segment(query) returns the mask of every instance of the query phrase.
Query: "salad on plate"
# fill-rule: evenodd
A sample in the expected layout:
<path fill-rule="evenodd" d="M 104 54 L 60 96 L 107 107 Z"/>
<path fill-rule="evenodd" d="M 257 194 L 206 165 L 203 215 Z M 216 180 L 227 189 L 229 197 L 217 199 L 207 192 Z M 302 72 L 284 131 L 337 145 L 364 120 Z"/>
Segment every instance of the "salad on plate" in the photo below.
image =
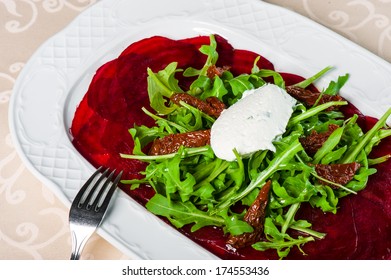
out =
<path fill-rule="evenodd" d="M 310 77 L 304 78 L 294 74 L 277 71 L 269 60 L 254 52 L 233 48 L 227 40 L 217 34 L 176 40 L 160 36 L 143 39 L 130 45 L 118 58 L 107 63 L 98 69 L 87 92 L 76 111 L 72 126 L 73 143 L 83 156 L 96 166 L 102 165 L 124 171 L 126 175 L 121 188 L 150 211 L 211 252 L 224 259 L 390 259 L 391 235 L 391 178 L 388 173 L 391 152 L 390 129 L 387 124 L 391 108 L 379 120 L 364 116 L 338 93 L 349 80 L 349 74 L 344 74 L 321 90 L 316 87 L 316 81 L 325 77 L 332 67 L 326 67 Z"/>

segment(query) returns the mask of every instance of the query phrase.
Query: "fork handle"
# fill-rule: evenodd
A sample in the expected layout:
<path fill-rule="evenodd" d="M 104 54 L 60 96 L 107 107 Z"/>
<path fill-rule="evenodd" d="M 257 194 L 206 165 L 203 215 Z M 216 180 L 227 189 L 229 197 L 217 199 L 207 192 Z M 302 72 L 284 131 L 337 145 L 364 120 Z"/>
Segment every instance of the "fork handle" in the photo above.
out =
<path fill-rule="evenodd" d="M 95 230 L 91 229 L 85 228 L 81 235 L 79 230 L 77 235 L 75 231 L 71 230 L 72 246 L 72 251 L 71 255 L 70 260 L 79 260 L 82 252 L 89 239 Z"/>
<path fill-rule="evenodd" d="M 85 239 L 81 241 L 77 239 L 74 232 L 72 232 L 72 251 L 71 255 L 70 260 L 79 260 L 82 252 L 84 248 L 88 238 L 83 238 Z"/>

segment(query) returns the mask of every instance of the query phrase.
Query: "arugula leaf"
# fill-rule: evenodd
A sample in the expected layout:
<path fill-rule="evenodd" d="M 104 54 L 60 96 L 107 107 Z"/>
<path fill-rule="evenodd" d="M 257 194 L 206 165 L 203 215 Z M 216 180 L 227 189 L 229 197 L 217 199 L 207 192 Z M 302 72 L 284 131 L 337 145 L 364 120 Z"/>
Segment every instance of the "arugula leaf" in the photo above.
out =
<path fill-rule="evenodd" d="M 209 77 L 205 76 L 199 76 L 190 86 L 188 93 L 195 96 L 202 94 L 202 92 L 210 90 L 210 89 L 212 86 L 212 81 Z M 189 69 L 186 69 L 185 72 L 186 74 L 186 71 Z M 191 75 L 189 74 L 189 76 L 193 76 Z M 196 76 L 198 73 L 197 71 L 197 73 Z"/>
<path fill-rule="evenodd" d="M 345 74 L 344 76 L 339 76 L 337 80 L 337 82 L 333 81 L 330 82 L 328 87 L 327 88 L 323 93 L 325 94 L 332 95 L 337 95 L 342 87 L 343 87 L 348 80 L 349 78 L 349 74 Z"/>
<path fill-rule="evenodd" d="M 318 185 L 318 192 L 316 196 L 311 197 L 310 201 L 309 201 L 312 206 L 320 208 L 323 212 L 331 212 L 335 214 L 337 212 L 338 198 L 330 187 L 326 185 Z"/>
<path fill-rule="evenodd" d="M 166 115 L 170 113 L 174 110 L 176 106 L 172 106 L 168 107 L 165 105 L 166 99 L 164 98 L 169 98 L 173 92 L 184 92 L 178 85 L 178 81 L 175 77 L 175 73 L 182 70 L 177 70 L 177 63 L 172 61 L 165 69 L 161 70 L 157 73 L 154 73 L 149 67 L 147 70 L 148 75 L 147 79 L 148 85 L 148 93 L 150 101 L 151 107 L 156 110 L 159 114 Z"/>
<path fill-rule="evenodd" d="M 247 223 L 246 222 L 242 220 L 242 217 L 238 217 L 238 215 L 234 215 L 230 216 L 227 215 L 225 219 L 225 222 L 226 226 L 225 231 L 230 233 L 232 235 L 240 235 L 244 233 L 248 233 L 253 232 L 254 229 Z"/>
<path fill-rule="evenodd" d="M 297 246 L 301 250 L 300 246 L 308 242 L 316 240 L 312 236 L 306 237 L 299 236 L 296 240 L 285 233 L 281 233 L 275 225 L 270 217 L 265 219 L 265 223 L 264 232 L 266 237 L 269 241 L 264 241 L 258 242 L 252 245 L 253 248 L 257 250 L 264 251 L 270 249 L 275 249 L 277 252 L 279 257 L 282 258 L 286 257 L 289 253 L 292 247 Z"/>
<path fill-rule="evenodd" d="M 309 201 L 312 196 L 316 194 L 317 191 L 313 184 L 310 181 L 310 172 L 311 168 L 308 167 L 308 169 L 300 173 L 295 173 L 295 175 L 284 178 L 281 185 L 277 180 L 274 180 L 272 185 L 274 194 L 273 199 L 270 204 L 270 208 L 281 208 L 295 204 L 300 202 L 304 202 Z"/>
<path fill-rule="evenodd" d="M 323 156 L 320 163 L 323 164 L 330 164 L 330 163 L 339 161 L 345 153 L 347 149 L 347 147 L 346 145 L 342 147 L 333 151 L 331 151 Z"/>
<path fill-rule="evenodd" d="M 206 61 L 204 65 L 201 69 L 197 70 L 197 69 L 191 67 L 187 68 L 184 72 L 184 76 L 187 77 L 200 76 L 206 76 L 209 67 L 215 65 L 218 59 L 218 53 L 216 49 L 217 47 L 217 43 L 213 34 L 209 36 L 210 40 L 210 44 L 208 45 L 204 45 L 199 49 L 201 53 L 205 54 L 207 57 Z"/>
<path fill-rule="evenodd" d="M 321 163 L 319 162 L 334 149 L 339 143 L 343 133 L 344 129 L 343 127 L 340 127 L 335 130 L 332 133 L 325 142 L 322 146 L 316 153 L 314 156 L 313 164 Z"/>
<path fill-rule="evenodd" d="M 297 152 L 303 149 L 299 141 L 297 140 L 289 145 L 286 149 L 284 149 L 278 153 L 276 152 L 275 156 L 267 168 L 262 171 L 254 180 L 252 180 L 248 186 L 242 190 L 237 191 L 239 192 L 233 194 L 225 200 L 216 205 L 216 208 L 213 213 L 218 212 L 224 209 L 229 207 L 246 196 L 254 189 L 263 186 L 268 179 L 273 173 L 277 171 L 281 164 L 285 164 L 293 158 Z"/>
<path fill-rule="evenodd" d="M 177 133 L 177 132 L 182 133 L 190 131 L 190 129 L 184 125 L 177 121 L 172 121 L 168 118 L 163 118 L 156 115 L 150 112 L 146 109 L 142 108 L 143 112 L 150 117 L 155 120 L 156 126 L 157 127 L 161 130 L 167 132 L 163 135 L 159 136 L 162 137 L 168 134 L 172 134 Z M 154 127 L 150 128 L 153 129 L 153 128 Z"/>
<path fill-rule="evenodd" d="M 250 81 L 251 76 L 247 75 L 241 75 L 228 80 L 228 82 L 231 88 L 232 92 L 235 96 L 242 96 L 242 93 L 246 90 L 254 89 L 254 86 Z"/>
<path fill-rule="evenodd" d="M 366 187 L 369 177 L 370 176 L 376 173 L 378 171 L 374 168 L 360 168 L 354 177 L 346 186 L 346 188 L 350 189 L 356 192 L 363 190 Z M 338 192 L 339 196 L 341 197 L 345 195 L 342 191 L 342 190 Z"/>
<path fill-rule="evenodd" d="M 273 77 L 274 81 L 274 84 L 278 86 L 283 89 L 285 89 L 285 82 L 280 73 L 277 72 L 272 70 L 266 69 L 262 69 L 257 72 L 252 74 L 262 78 L 269 77 Z"/>
<path fill-rule="evenodd" d="M 205 99 L 213 96 L 218 98 L 221 100 L 223 99 L 224 95 L 226 95 L 228 92 L 224 85 L 224 84 L 221 78 L 217 76 L 213 79 L 213 86 L 204 91 L 201 95 L 201 99 Z"/>
<path fill-rule="evenodd" d="M 224 226 L 224 219 L 220 217 L 216 216 L 212 216 L 205 212 L 200 210 L 196 207 L 190 202 L 170 201 L 164 196 L 160 194 L 156 194 L 147 202 L 146 207 L 149 211 L 157 215 L 165 217 L 169 219 L 172 224 L 178 228 L 180 228 L 185 225 L 194 223 L 191 230 L 195 231 L 200 228 L 208 225 L 219 226 Z"/>
<path fill-rule="evenodd" d="M 129 132 L 133 138 L 134 142 L 134 145 L 133 154 L 138 155 L 145 155 L 145 154 L 142 150 L 146 145 L 155 139 L 163 136 L 166 134 L 160 129 L 162 128 L 156 127 L 150 128 L 146 126 L 136 126 L 136 124 L 133 128 L 129 129 Z"/>

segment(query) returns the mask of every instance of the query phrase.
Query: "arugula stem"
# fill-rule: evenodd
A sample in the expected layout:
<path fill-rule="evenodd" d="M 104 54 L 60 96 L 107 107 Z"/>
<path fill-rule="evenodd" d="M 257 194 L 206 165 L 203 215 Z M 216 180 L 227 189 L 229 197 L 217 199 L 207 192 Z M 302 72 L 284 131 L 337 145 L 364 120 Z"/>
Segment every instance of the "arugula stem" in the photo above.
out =
<path fill-rule="evenodd" d="M 301 82 L 295 84 L 295 86 L 302 88 L 306 88 L 307 87 L 311 84 L 317 80 L 327 72 L 333 68 L 334 67 L 328 66 L 317 73 L 311 77 Z"/>
<path fill-rule="evenodd" d="M 371 140 L 374 136 L 376 132 L 384 126 L 388 118 L 391 114 L 391 108 L 386 111 L 386 112 L 378 121 L 360 140 L 356 145 L 353 150 L 349 153 L 342 159 L 341 163 L 350 163 L 355 161 L 357 156 L 365 147 Z"/>
<path fill-rule="evenodd" d="M 378 136 L 379 136 L 379 140 L 381 140 L 387 137 L 391 136 L 391 129 L 386 129 L 388 130 L 381 130 Z"/>
<path fill-rule="evenodd" d="M 253 248 L 259 250 L 274 249 L 278 250 L 283 249 L 287 247 L 292 247 L 296 245 L 300 245 L 314 240 L 315 239 L 311 236 L 303 238 L 288 241 L 268 242 L 258 242 L 252 245 Z"/>
<path fill-rule="evenodd" d="M 290 126 L 298 123 L 323 111 L 333 106 L 341 106 L 346 105 L 349 103 L 345 101 L 330 101 L 332 102 L 328 102 L 309 109 L 305 112 L 290 119 L 288 126 Z"/>
<path fill-rule="evenodd" d="M 391 129 L 380 129 L 376 135 L 372 138 L 366 146 L 365 149 L 365 151 L 368 155 L 374 146 L 378 143 L 383 139 L 388 137 L 391 136 Z"/>
<path fill-rule="evenodd" d="M 287 230 L 290 226 L 291 223 L 294 219 L 295 215 L 297 212 L 299 208 L 301 203 L 299 202 L 291 205 L 285 216 L 286 219 L 285 220 L 284 224 L 282 225 L 281 232 L 283 234 L 285 234 Z"/>
<path fill-rule="evenodd" d="M 327 235 L 324 233 L 318 232 L 314 230 L 308 228 L 298 227 L 300 226 L 291 225 L 290 227 L 291 229 L 305 233 L 315 237 L 318 239 L 322 239 Z"/>
<path fill-rule="evenodd" d="M 375 165 L 388 161 L 390 158 L 391 160 L 391 154 L 386 154 L 388 155 L 384 155 L 384 156 L 373 159 L 368 159 L 368 165 L 371 166 Z"/>
<path fill-rule="evenodd" d="M 200 71 L 199 77 L 200 76 L 206 76 L 207 72 L 207 71 L 210 66 L 215 64 L 218 58 L 218 54 L 216 50 L 217 46 L 217 43 L 214 35 L 210 35 L 210 45 L 206 48 L 208 49 L 207 53 L 203 53 L 208 55 L 205 63 L 203 67 Z"/>
<path fill-rule="evenodd" d="M 356 194 L 358 193 L 342 185 L 331 181 L 324 178 L 320 176 L 315 172 L 311 172 L 312 175 L 316 178 L 330 185 L 333 185 L 338 187 L 352 194 Z"/>
<path fill-rule="evenodd" d="M 184 107 L 190 111 L 193 110 L 199 112 L 201 116 L 212 123 L 215 122 L 215 118 L 214 118 L 207 114 L 203 112 L 199 109 L 188 104 L 182 101 L 179 101 L 180 105 Z"/>
<path fill-rule="evenodd" d="M 188 131 L 185 127 L 181 126 L 174 122 L 172 122 L 164 118 L 157 116 L 154 114 L 150 112 L 144 107 L 142 107 L 142 111 L 147 115 L 156 121 L 162 121 L 167 122 L 170 126 L 174 127 L 179 130 L 178 131 L 182 132 L 186 132 Z M 171 134 L 175 133 L 171 130 L 172 131 L 167 131 Z"/>
<path fill-rule="evenodd" d="M 131 179 L 127 180 L 121 180 L 120 182 L 123 184 L 145 184 L 149 182 L 149 180 L 145 179 Z"/>
<path fill-rule="evenodd" d="M 170 159 L 176 156 L 177 154 L 178 153 L 173 153 L 162 155 L 157 155 L 153 156 L 149 155 L 142 155 L 124 154 L 120 153 L 120 157 L 122 158 L 129 159 L 135 159 L 143 161 L 147 161 L 162 160 Z M 184 158 L 188 156 L 192 156 L 202 154 L 209 151 L 210 150 L 210 146 L 202 146 L 204 147 L 189 148 L 185 148 L 181 154 L 181 158 Z"/>

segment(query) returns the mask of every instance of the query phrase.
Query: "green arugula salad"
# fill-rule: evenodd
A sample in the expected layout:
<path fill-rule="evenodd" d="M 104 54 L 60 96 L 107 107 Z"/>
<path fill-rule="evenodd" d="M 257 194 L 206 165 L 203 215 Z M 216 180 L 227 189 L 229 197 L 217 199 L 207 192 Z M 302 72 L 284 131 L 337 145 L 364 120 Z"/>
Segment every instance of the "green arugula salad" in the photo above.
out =
<path fill-rule="evenodd" d="M 203 45 L 199 51 L 206 56 L 205 65 L 200 69 L 191 68 L 179 69 L 175 60 L 157 73 L 148 68 L 148 91 L 151 107 L 154 111 L 143 108 L 144 112 L 155 121 L 155 126 L 135 126 L 129 129 L 134 141 L 133 154 L 121 154 L 122 158 L 139 160 L 148 163 L 142 179 L 122 180 L 133 190 L 144 184 L 151 186 L 156 194 L 147 202 L 146 207 L 150 212 L 168 219 L 171 224 L 179 229 L 189 224 L 193 232 L 208 225 L 222 228 L 227 237 L 227 244 L 233 248 L 248 246 L 261 251 L 272 249 L 276 250 L 280 258 L 286 257 L 294 246 L 305 253 L 302 247 L 305 243 L 327 238 L 327 234 L 313 229 L 311 221 L 296 218 L 303 204 L 308 204 L 325 212 L 337 213 L 340 199 L 349 195 L 355 195 L 365 188 L 369 177 L 376 172 L 374 166 L 387 160 L 389 156 L 368 158 L 372 148 L 385 138 L 391 135 L 391 129 L 385 124 L 391 113 L 390 108 L 369 131 L 363 131 L 357 123 L 357 114 L 347 119 L 339 109 L 349 103 L 344 99 L 322 98 L 337 96 L 349 77 L 348 73 L 340 77 L 316 94 L 310 106 L 297 97 L 284 132 L 273 140 L 274 151 L 268 149 L 255 151 L 248 155 L 242 155 L 234 149 L 235 160 L 229 161 L 217 157 L 209 143 L 198 146 L 181 145 L 173 152 L 161 154 L 149 154 L 148 150 L 154 141 L 173 135 L 186 135 L 192 132 L 210 130 L 218 118 L 185 101 L 173 102 L 171 98 L 177 93 L 186 94 L 202 101 L 215 97 L 225 105 L 227 110 L 241 99 L 246 91 L 260 88 L 268 84 L 273 84 L 284 90 L 305 93 L 320 78 L 333 68 L 327 67 L 312 76 L 294 85 L 286 86 L 283 76 L 277 71 L 258 68 L 256 60 L 250 74 L 234 75 L 229 68 L 215 67 L 219 57 L 215 37 L 210 35 L 210 45 Z M 178 81 L 177 75 L 193 79 L 190 88 L 185 92 Z M 323 139 L 316 149 L 310 152 L 306 147 L 306 142 L 316 142 L 317 136 Z"/>

